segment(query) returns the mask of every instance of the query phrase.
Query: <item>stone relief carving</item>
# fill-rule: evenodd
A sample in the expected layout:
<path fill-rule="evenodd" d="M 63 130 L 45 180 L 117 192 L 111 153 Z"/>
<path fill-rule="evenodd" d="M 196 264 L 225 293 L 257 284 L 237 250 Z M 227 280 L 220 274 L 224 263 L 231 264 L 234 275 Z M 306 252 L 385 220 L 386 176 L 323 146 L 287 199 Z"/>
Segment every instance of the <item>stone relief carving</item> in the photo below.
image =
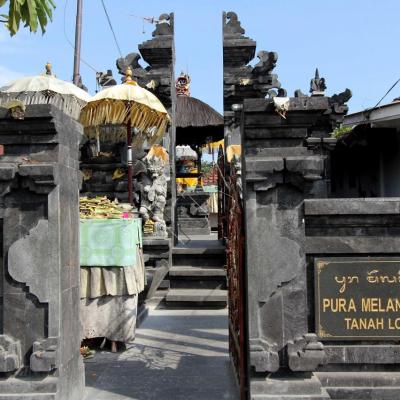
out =
<path fill-rule="evenodd" d="M 38 224 L 25 236 L 15 242 L 10 246 L 8 254 L 8 271 L 11 277 L 16 281 L 24 284 L 29 288 L 29 292 L 35 296 L 42 303 L 49 302 L 49 285 L 43 285 L 42 277 L 47 275 L 51 271 L 50 250 L 48 245 L 49 241 L 48 220 L 39 220 Z"/>
<path fill-rule="evenodd" d="M 315 371 L 320 366 L 325 364 L 327 359 L 323 344 L 317 340 L 316 334 L 308 333 L 288 343 L 287 348 L 289 363 L 289 368 L 293 371 Z"/>
<path fill-rule="evenodd" d="M 275 348 L 277 346 L 271 346 L 267 340 L 260 338 L 254 339 L 250 339 L 250 362 L 257 372 L 276 372 L 279 368 L 279 356 Z"/>
<path fill-rule="evenodd" d="M 22 358 L 20 342 L 6 335 L 0 335 L 0 372 L 12 372 L 18 370 L 22 364 Z"/>
<path fill-rule="evenodd" d="M 30 359 L 30 367 L 32 371 L 37 372 L 49 372 L 58 367 L 58 351 L 59 343 L 58 338 L 51 337 L 33 343 L 32 353 Z"/>

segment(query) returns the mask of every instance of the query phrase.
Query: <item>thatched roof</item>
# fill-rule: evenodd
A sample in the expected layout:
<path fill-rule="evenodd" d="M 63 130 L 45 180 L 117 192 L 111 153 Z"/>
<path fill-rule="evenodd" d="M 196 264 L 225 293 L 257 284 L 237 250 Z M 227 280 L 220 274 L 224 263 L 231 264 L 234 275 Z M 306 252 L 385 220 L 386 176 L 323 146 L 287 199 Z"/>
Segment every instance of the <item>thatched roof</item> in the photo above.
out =
<path fill-rule="evenodd" d="M 207 140 L 211 137 L 214 141 L 218 141 L 224 137 L 224 120 L 221 114 L 220 114 L 207 104 L 198 99 L 187 96 L 177 96 L 175 121 L 177 130 L 176 131 L 176 145 L 200 145 L 205 144 Z"/>
<path fill-rule="evenodd" d="M 178 96 L 176 106 L 176 128 L 199 127 L 224 126 L 223 116 L 207 104 L 200 100 L 193 97 L 185 96 Z"/>

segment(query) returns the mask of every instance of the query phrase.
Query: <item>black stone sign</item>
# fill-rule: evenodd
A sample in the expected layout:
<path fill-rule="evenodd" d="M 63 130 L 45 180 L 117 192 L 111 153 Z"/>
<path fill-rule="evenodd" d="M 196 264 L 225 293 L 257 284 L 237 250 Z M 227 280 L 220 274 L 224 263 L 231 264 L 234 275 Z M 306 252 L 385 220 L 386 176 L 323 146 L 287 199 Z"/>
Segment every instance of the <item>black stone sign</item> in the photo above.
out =
<path fill-rule="evenodd" d="M 316 333 L 323 340 L 400 340 L 400 258 L 321 258 L 315 260 L 315 293 L 316 309 L 315 313 Z"/>

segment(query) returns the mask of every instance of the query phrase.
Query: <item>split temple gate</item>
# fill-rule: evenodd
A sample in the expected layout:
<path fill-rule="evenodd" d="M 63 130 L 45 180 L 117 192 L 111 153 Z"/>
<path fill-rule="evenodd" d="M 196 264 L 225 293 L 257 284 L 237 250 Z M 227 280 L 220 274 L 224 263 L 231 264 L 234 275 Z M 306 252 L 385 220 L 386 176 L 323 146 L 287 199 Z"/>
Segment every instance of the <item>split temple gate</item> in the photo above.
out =
<path fill-rule="evenodd" d="M 231 177 L 241 173 L 243 184 L 243 223 L 245 227 L 245 239 L 238 240 L 237 229 L 228 230 L 228 270 L 230 294 L 230 320 L 231 352 L 241 387 L 242 400 L 248 395 L 251 399 L 396 399 L 400 394 L 399 354 L 400 300 L 399 296 L 400 244 L 398 217 L 400 202 L 399 198 L 331 198 L 331 155 L 338 141 L 331 134 L 342 122 L 347 110 L 346 103 L 351 96 L 350 89 L 330 97 L 325 95 L 325 81 L 317 70 L 310 86 L 310 96 L 298 90 L 289 98 L 273 71 L 279 57 L 274 52 L 260 51 L 257 55 L 260 61 L 253 67 L 248 65 L 255 55 L 256 42 L 247 37 L 235 13 L 231 12 L 223 15 L 225 137 L 229 144 L 242 142 L 242 170 L 231 166 Z M 235 177 L 229 192 L 236 194 L 238 189 Z M 245 351 L 233 343 L 246 343 Z M 243 251 L 245 256 L 242 266 L 240 255 Z"/>
<path fill-rule="evenodd" d="M 229 307 L 230 353 L 236 371 L 242 399 L 318 400 L 327 399 L 398 399 L 400 391 L 400 347 L 399 343 L 400 313 L 399 287 L 400 283 L 400 199 L 395 197 L 350 198 L 342 189 L 340 198 L 335 198 L 331 180 L 338 162 L 338 140 L 330 134 L 343 122 L 351 90 L 329 97 L 325 95 L 326 83 L 317 70 L 310 84 L 310 96 L 298 91 L 290 98 L 273 72 L 278 58 L 275 52 L 262 51 L 258 53 L 259 62 L 253 67 L 248 64 L 255 56 L 256 42 L 246 36 L 236 14 L 230 12 L 223 16 L 225 159 L 220 151 L 220 236 L 226 240 Z M 80 184 L 78 155 L 82 131 L 81 125 L 53 107 L 36 105 L 27 107 L 24 121 L 11 119 L 5 110 L 0 111 L 0 142 L 5 145 L 5 154 L 0 160 L 0 217 L 2 233 L 0 296 L 0 399 L 81 399 L 84 385 L 82 361 L 80 355 L 79 293 L 78 194 Z M 151 39 L 140 45 L 140 52 L 151 67 L 144 69 L 138 63 L 138 54 L 132 53 L 119 61 L 121 72 L 128 64 L 142 85 L 158 83 L 155 90 L 174 116 L 176 99 L 172 85 L 174 73 L 173 15 L 164 14 Z M 151 267 L 168 271 L 171 253 L 169 237 L 145 242 Z M 170 148 L 169 225 L 175 230 L 175 125 L 173 121 L 165 146 Z M 85 191 L 100 187 L 84 183 Z"/>

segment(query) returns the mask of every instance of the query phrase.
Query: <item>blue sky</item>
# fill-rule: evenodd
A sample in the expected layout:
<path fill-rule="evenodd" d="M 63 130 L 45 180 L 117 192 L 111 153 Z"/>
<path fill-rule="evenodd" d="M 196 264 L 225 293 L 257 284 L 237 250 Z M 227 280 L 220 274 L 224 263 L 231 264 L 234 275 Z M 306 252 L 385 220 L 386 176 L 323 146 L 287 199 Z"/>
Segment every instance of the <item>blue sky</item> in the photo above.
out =
<path fill-rule="evenodd" d="M 307 92 L 316 66 L 326 80 L 329 94 L 338 93 L 348 87 L 353 91 L 353 97 L 349 104 L 352 112 L 375 105 L 393 83 L 400 77 L 399 24 L 400 0 L 250 0 L 207 0 L 199 1 L 177 0 L 145 0 L 105 0 L 121 48 L 124 55 L 137 50 L 137 45 L 151 37 L 153 26 L 145 22 L 145 35 L 142 20 L 129 15 L 158 17 L 163 12 L 175 11 L 176 47 L 176 73 L 187 70 L 192 78 L 191 94 L 207 102 L 219 111 L 222 111 L 222 43 L 221 12 L 231 10 L 237 12 L 247 35 L 257 41 L 257 50 L 277 51 L 280 56 L 275 71 L 279 76 L 279 80 L 291 96 L 297 87 Z M 59 78 L 68 80 L 72 77 L 73 51 L 64 36 L 64 9 L 66 33 L 70 40 L 74 40 L 75 0 L 62 1 L 56 0 L 57 9 L 45 35 L 31 34 L 24 28 L 12 39 L 0 25 L 0 85 L 16 77 L 41 73 L 47 60 L 52 61 L 54 70 Z M 84 0 L 83 43 L 82 56 L 98 70 L 113 69 L 116 77 L 115 60 L 119 56 L 99 0 Z M 95 76 L 93 71 L 83 64 L 81 71 L 84 82 L 93 94 L 95 87 Z M 385 103 L 400 95 L 400 84 L 387 96 Z"/>

